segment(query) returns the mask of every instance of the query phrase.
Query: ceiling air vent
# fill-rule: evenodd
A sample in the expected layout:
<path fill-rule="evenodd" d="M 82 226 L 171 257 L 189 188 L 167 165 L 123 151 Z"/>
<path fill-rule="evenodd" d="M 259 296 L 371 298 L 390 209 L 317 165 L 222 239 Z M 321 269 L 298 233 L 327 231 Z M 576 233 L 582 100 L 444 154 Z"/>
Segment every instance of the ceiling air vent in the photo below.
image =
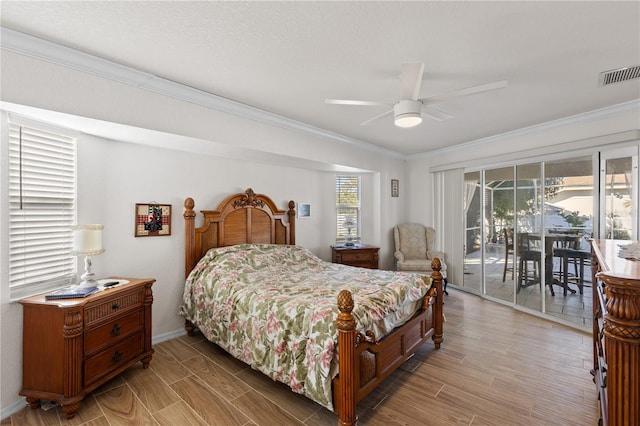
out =
<path fill-rule="evenodd" d="M 640 65 L 634 66 L 617 69 L 604 72 L 600 73 L 599 78 L 599 85 L 602 87 L 611 84 L 640 78 Z"/>

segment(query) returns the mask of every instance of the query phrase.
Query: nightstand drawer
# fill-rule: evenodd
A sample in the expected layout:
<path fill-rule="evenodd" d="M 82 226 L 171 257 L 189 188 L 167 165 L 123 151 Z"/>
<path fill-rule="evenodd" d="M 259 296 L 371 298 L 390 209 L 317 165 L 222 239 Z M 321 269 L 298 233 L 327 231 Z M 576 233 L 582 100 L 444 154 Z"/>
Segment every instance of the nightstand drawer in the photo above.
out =
<path fill-rule="evenodd" d="M 332 250 L 332 262 L 358 267 L 377 269 L 378 267 L 378 254 L 379 248 L 374 246 L 359 244 L 351 246 L 337 245 L 331 246 Z"/>
<path fill-rule="evenodd" d="M 89 327 L 96 322 L 114 315 L 118 315 L 125 311 L 137 308 L 143 306 L 144 296 L 143 291 L 138 291 L 133 293 L 125 294 L 119 297 L 113 298 L 109 301 L 84 308 L 84 316 L 85 326 Z"/>
<path fill-rule="evenodd" d="M 342 262 L 349 262 L 366 261 L 370 263 L 373 258 L 373 254 L 369 251 L 365 252 L 359 251 L 349 251 L 342 253 Z"/>
<path fill-rule="evenodd" d="M 373 265 L 371 260 L 367 261 L 348 261 L 346 260 L 342 263 L 345 265 L 356 267 L 374 269 L 376 269 L 374 263 Z"/>
<path fill-rule="evenodd" d="M 125 340 L 118 344 L 112 346 L 85 361 L 84 367 L 85 386 L 89 386 L 93 382 L 130 361 L 143 352 L 144 346 L 144 333 L 139 333 Z"/>
<path fill-rule="evenodd" d="M 144 326 L 144 311 L 141 309 L 125 316 L 113 319 L 107 323 L 85 333 L 84 344 L 85 355 L 90 355 L 97 351 L 102 347 L 111 345 L 119 339 L 123 339 L 130 335 L 142 331 Z"/>

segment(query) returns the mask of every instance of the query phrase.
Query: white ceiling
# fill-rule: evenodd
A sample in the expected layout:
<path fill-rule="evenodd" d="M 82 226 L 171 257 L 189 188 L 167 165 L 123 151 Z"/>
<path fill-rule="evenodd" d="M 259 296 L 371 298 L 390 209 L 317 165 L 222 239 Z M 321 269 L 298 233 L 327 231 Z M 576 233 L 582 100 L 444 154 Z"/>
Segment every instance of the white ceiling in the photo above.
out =
<path fill-rule="evenodd" d="M 640 79 L 598 87 L 599 72 L 640 64 L 640 1 L 500 2 L 400 2 L 394 1 L 360 2 L 76 1 L 1 1 L 1 26 L 36 36 L 155 75 L 405 155 L 426 152 L 640 99 Z M 385 111 L 387 107 L 327 105 L 325 97 L 395 102 L 400 96 L 400 69 L 403 62 L 424 62 L 425 70 L 420 98 L 503 79 L 508 81 L 508 88 L 446 100 L 436 105 L 455 118 L 441 122 L 426 118 L 420 126 L 406 130 L 393 126 L 391 115 L 365 127 L 359 124 Z"/>

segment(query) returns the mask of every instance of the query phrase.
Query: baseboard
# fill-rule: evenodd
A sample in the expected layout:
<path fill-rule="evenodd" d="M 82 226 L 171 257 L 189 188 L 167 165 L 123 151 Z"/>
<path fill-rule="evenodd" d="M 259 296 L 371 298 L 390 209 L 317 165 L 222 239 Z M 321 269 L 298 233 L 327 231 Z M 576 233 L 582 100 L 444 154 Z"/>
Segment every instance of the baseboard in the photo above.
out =
<path fill-rule="evenodd" d="M 27 398 L 21 397 L 7 407 L 0 409 L 0 421 L 3 421 L 12 415 L 16 413 L 21 410 L 27 406 L 26 399 Z"/>
<path fill-rule="evenodd" d="M 185 335 L 186 335 L 186 330 L 183 328 L 177 330 L 159 335 L 153 336 L 152 339 L 152 345 L 158 344 L 171 339 Z"/>
<path fill-rule="evenodd" d="M 7 407 L 0 409 L 0 420 L 3 421 L 7 418 L 24 408 L 27 405 L 25 397 L 21 397 Z M 173 331 L 158 335 L 152 337 L 152 345 L 158 344 L 163 342 L 187 334 L 184 328 Z"/>

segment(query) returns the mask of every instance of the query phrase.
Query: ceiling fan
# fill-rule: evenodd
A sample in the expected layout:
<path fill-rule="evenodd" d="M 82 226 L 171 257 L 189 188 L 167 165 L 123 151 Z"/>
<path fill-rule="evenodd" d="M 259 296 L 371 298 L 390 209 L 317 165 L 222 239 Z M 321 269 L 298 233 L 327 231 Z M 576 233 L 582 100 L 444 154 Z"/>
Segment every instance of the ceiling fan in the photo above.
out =
<path fill-rule="evenodd" d="M 503 80 L 465 88 L 442 94 L 419 99 L 420 90 L 424 71 L 424 63 L 406 63 L 402 65 L 401 84 L 401 99 L 395 103 L 370 101 L 335 99 L 325 99 L 326 104 L 365 106 L 392 106 L 392 108 L 360 124 L 367 125 L 392 113 L 394 117 L 394 124 L 399 127 L 413 127 L 421 123 L 424 116 L 440 121 L 452 118 L 450 114 L 435 108 L 430 105 L 453 97 L 470 95 L 507 87 L 507 81 Z"/>

